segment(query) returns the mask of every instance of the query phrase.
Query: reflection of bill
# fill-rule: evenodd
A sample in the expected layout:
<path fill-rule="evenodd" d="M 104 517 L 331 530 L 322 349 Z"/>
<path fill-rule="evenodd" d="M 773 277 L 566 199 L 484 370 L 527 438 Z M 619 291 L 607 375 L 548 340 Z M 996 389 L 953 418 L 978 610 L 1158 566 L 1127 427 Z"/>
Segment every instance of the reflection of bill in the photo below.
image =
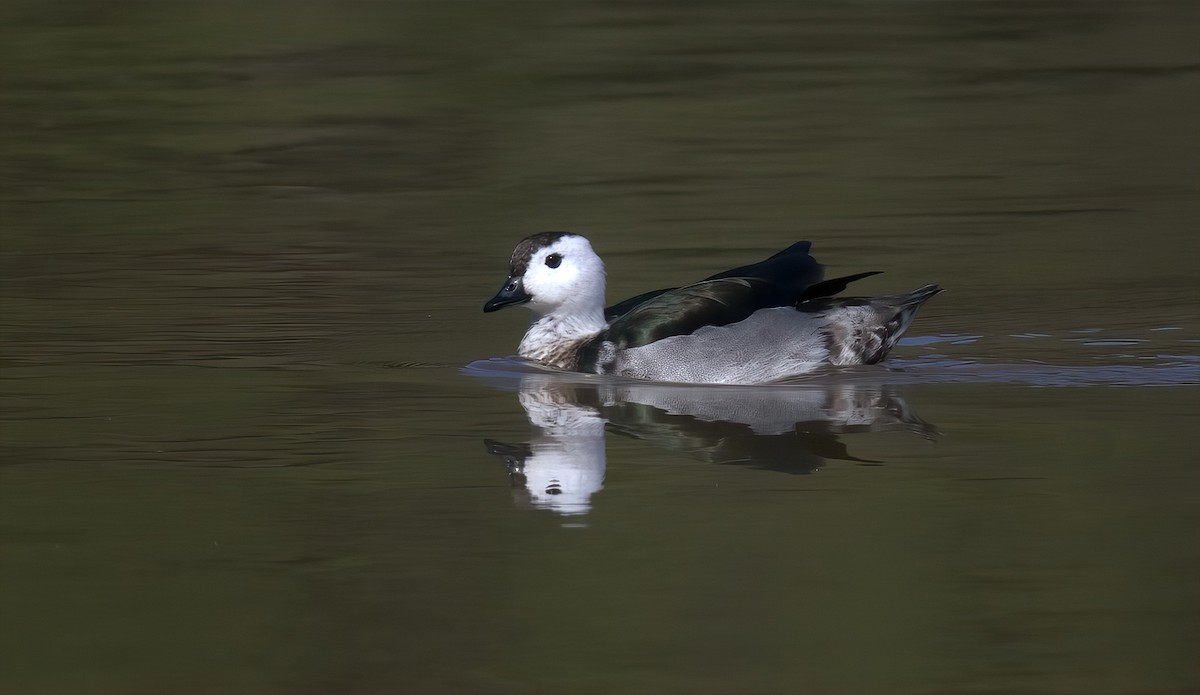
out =
<path fill-rule="evenodd" d="M 816 472 L 828 459 L 864 461 L 849 454 L 838 435 L 855 432 L 907 431 L 932 439 L 937 429 L 915 416 L 905 401 L 886 386 L 862 384 L 846 384 L 767 387 L 708 387 L 594 380 L 546 375 L 527 375 L 519 381 L 519 400 L 529 419 L 532 435 L 528 444 L 506 444 L 487 439 L 488 452 L 504 458 L 515 488 L 521 489 L 533 506 L 566 515 L 588 513 L 592 495 L 602 490 L 605 471 L 605 429 L 671 449 L 682 450 L 706 462 L 742 465 L 799 474 Z"/>

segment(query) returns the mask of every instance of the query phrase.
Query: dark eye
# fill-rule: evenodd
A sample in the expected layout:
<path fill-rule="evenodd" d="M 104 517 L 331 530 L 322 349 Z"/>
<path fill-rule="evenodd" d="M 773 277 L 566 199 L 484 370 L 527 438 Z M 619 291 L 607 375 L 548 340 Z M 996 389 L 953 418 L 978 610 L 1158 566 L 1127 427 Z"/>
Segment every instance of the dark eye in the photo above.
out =
<path fill-rule="evenodd" d="M 562 255 L 558 253 L 552 253 L 546 257 L 545 262 L 548 267 L 553 268 L 558 268 L 562 261 Z"/>

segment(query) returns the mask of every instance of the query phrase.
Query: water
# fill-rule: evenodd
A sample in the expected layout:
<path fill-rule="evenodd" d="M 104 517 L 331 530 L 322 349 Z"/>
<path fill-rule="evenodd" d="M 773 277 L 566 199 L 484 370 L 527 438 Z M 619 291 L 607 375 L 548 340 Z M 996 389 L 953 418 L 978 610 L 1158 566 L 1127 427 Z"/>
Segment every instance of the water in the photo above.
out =
<path fill-rule="evenodd" d="M 5 70 L 0 251 L 0 453 L 0 692 L 982 692 L 1184 693 L 1200 689 L 1197 427 L 1200 410 L 1200 286 L 1195 277 L 1200 170 L 1197 10 L 1188 3 L 399 3 L 109 4 L 8 2 L 0 13 Z M 519 309 L 483 316 L 513 244 L 528 232 L 567 228 L 587 233 L 608 264 L 610 300 L 754 261 L 802 237 L 834 274 L 884 269 L 859 289 L 885 294 L 936 281 L 948 290 L 927 305 L 889 366 L 833 374 L 786 388 L 728 390 L 602 382 L 535 373 L 509 360 L 527 318 Z"/>

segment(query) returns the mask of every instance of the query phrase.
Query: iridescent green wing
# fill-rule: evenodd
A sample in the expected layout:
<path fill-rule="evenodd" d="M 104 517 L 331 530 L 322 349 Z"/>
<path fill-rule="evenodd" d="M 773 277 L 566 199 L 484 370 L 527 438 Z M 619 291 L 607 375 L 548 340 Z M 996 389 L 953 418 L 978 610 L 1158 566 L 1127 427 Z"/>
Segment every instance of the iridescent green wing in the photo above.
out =
<path fill-rule="evenodd" d="M 820 282 L 823 276 L 823 266 L 809 255 L 812 242 L 800 241 L 760 262 L 728 270 L 709 277 L 704 281 L 734 278 L 744 278 L 763 281 L 776 286 L 783 296 L 790 292 L 798 298 L 808 287 Z M 665 288 L 644 293 L 618 303 L 606 309 L 606 318 L 610 321 L 629 312 L 643 303 L 678 288 Z"/>
<path fill-rule="evenodd" d="M 612 321 L 604 335 L 604 340 L 613 343 L 618 350 L 642 346 L 673 336 L 690 334 L 705 326 L 722 326 L 743 320 L 759 309 L 790 304 L 790 297 L 777 286 L 759 278 L 722 278 L 666 291 L 638 305 Z"/>

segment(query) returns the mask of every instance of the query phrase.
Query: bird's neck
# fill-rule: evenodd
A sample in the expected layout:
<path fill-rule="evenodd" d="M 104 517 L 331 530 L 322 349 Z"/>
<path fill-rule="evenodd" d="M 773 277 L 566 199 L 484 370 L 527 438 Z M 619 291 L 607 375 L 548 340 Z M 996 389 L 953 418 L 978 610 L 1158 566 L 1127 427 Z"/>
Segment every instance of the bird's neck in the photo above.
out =
<path fill-rule="evenodd" d="M 553 313 L 535 318 L 521 341 L 518 351 L 520 355 L 560 369 L 578 370 L 579 349 L 603 330 L 606 325 L 602 307 L 593 311 L 563 315 Z"/>

